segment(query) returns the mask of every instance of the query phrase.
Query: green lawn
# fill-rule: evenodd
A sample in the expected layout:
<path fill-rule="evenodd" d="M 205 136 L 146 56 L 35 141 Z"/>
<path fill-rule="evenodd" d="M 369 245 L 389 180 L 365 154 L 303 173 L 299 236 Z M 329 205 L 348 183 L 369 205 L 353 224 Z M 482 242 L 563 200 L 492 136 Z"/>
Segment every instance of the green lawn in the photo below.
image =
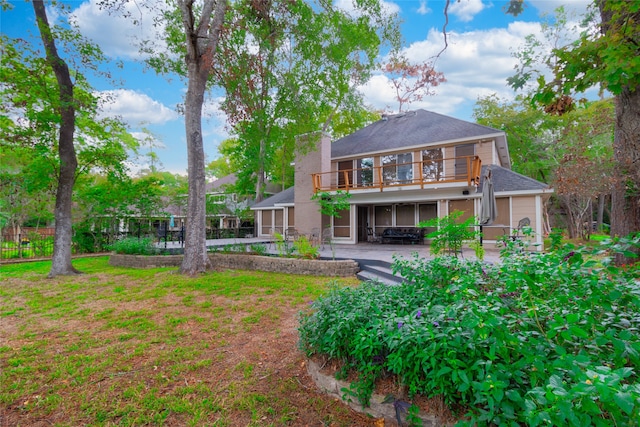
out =
<path fill-rule="evenodd" d="M 318 392 L 305 374 L 305 358 L 297 348 L 298 313 L 332 287 L 355 284 L 356 278 L 335 282 L 329 279 L 258 272 L 230 271 L 212 272 L 195 278 L 183 277 L 170 267 L 141 270 L 110 267 L 107 257 L 75 259 L 74 266 L 86 274 L 78 276 L 46 279 L 51 262 L 0 265 L 0 411 L 7 425 L 31 425 L 35 423 L 60 426 L 95 425 L 203 425 L 220 426 L 251 425 L 367 425 L 368 421 Z"/>

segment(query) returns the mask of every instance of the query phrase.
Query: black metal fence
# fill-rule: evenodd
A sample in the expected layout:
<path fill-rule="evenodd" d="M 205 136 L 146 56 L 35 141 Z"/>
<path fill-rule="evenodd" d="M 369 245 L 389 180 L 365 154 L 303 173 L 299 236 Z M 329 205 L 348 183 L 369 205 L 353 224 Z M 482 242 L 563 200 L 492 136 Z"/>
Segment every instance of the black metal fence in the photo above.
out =
<path fill-rule="evenodd" d="M 16 234 L 10 233 L 4 233 L 0 235 L 0 259 L 40 258 L 52 257 L 54 240 L 53 236 L 42 235 L 35 233 L 20 233 Z"/>
<path fill-rule="evenodd" d="M 100 253 L 110 251 L 112 243 L 125 238 L 150 238 L 159 243 L 172 241 L 184 244 L 184 233 L 182 229 L 176 230 L 164 230 L 160 228 L 154 232 L 137 230 L 133 232 L 105 233 L 101 232 L 75 231 L 73 238 L 72 254 Z M 54 235 L 44 235 L 36 232 L 16 233 L 5 232 L 0 234 L 0 260 L 49 258 L 53 255 Z M 207 239 L 237 238 L 254 236 L 254 226 L 229 229 L 208 229 L 206 235 Z"/>

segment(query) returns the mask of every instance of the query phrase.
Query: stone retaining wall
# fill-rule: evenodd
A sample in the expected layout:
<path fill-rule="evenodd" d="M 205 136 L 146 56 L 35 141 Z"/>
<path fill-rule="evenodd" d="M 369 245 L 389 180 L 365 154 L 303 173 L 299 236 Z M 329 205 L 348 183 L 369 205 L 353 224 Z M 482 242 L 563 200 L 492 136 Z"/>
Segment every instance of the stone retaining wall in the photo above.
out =
<path fill-rule="evenodd" d="M 358 412 L 365 413 L 370 415 L 375 418 L 384 418 L 389 425 L 397 425 L 396 420 L 396 413 L 393 402 L 385 403 L 387 396 L 374 393 L 370 399 L 369 406 L 364 407 L 354 399 L 346 398 L 344 390 L 349 390 L 351 386 L 349 382 L 338 380 L 331 375 L 327 375 L 321 372 L 321 368 L 312 359 L 307 359 L 307 371 L 316 385 L 322 392 L 342 401 Z M 440 420 L 434 415 L 425 413 L 421 411 L 416 415 L 421 421 L 421 426 L 426 427 L 451 427 Z M 406 411 L 402 416 L 406 419 Z"/>
<path fill-rule="evenodd" d="M 248 254 L 236 254 L 210 253 L 209 257 L 213 266 L 220 268 L 243 270 L 255 270 L 293 274 L 321 276 L 344 277 L 354 276 L 359 270 L 358 263 L 352 260 L 313 260 L 252 255 Z M 163 255 L 155 256 L 112 254 L 108 263 L 113 266 L 140 268 L 175 267 L 181 266 L 183 255 Z"/>

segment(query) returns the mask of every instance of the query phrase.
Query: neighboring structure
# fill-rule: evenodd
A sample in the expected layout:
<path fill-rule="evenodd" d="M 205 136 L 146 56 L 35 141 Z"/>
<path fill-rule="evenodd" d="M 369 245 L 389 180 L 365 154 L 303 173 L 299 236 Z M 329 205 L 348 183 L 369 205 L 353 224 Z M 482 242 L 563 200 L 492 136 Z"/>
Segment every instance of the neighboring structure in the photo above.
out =
<path fill-rule="evenodd" d="M 492 226 L 483 228 L 484 241 L 495 241 L 499 236 L 512 233 L 524 217 L 528 218 L 534 233 L 534 243 L 542 243 L 545 224 L 543 204 L 552 191 L 547 185 L 511 171 L 506 134 L 502 131 L 423 110 L 388 116 L 332 144 L 326 135 L 317 136 L 318 149 L 296 159 L 295 186 L 251 207 L 256 212 L 256 227 L 259 237 L 295 228 L 299 234 L 310 234 L 328 228 L 334 242 L 353 243 L 371 240 L 371 236 L 379 236 L 388 228 L 410 228 L 425 220 L 446 215 L 457 210 L 464 211 L 463 219 L 480 214 L 482 179 L 486 168 L 491 168 L 499 215 Z M 317 192 L 334 193 L 339 190 L 349 192 L 351 207 L 337 219 L 320 216 L 318 205 L 310 197 Z"/>
<path fill-rule="evenodd" d="M 231 174 L 206 184 L 206 225 L 208 238 L 231 237 L 239 234 L 243 235 L 254 235 L 253 221 L 245 215 L 248 209 L 254 202 L 253 198 L 239 195 L 233 190 L 237 180 L 236 174 Z M 164 218 L 158 227 L 165 228 L 170 232 L 180 231 L 186 222 L 186 194 L 183 205 L 174 204 L 164 208 L 169 218 Z M 267 182 L 266 194 L 271 195 L 278 191 L 277 187 Z"/>

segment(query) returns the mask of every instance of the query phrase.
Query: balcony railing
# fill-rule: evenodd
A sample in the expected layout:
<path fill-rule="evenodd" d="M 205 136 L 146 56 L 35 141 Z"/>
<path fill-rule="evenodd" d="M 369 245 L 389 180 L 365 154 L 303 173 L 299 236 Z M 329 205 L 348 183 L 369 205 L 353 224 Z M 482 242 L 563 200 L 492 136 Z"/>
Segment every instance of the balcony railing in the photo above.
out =
<path fill-rule="evenodd" d="M 330 192 L 339 190 L 346 191 L 378 189 L 382 191 L 393 188 L 411 186 L 422 189 L 449 183 L 459 183 L 467 186 L 478 185 L 481 171 L 481 159 L 477 156 L 467 156 L 463 157 L 405 163 L 390 164 L 382 166 L 375 166 L 311 174 L 315 192 Z"/>

